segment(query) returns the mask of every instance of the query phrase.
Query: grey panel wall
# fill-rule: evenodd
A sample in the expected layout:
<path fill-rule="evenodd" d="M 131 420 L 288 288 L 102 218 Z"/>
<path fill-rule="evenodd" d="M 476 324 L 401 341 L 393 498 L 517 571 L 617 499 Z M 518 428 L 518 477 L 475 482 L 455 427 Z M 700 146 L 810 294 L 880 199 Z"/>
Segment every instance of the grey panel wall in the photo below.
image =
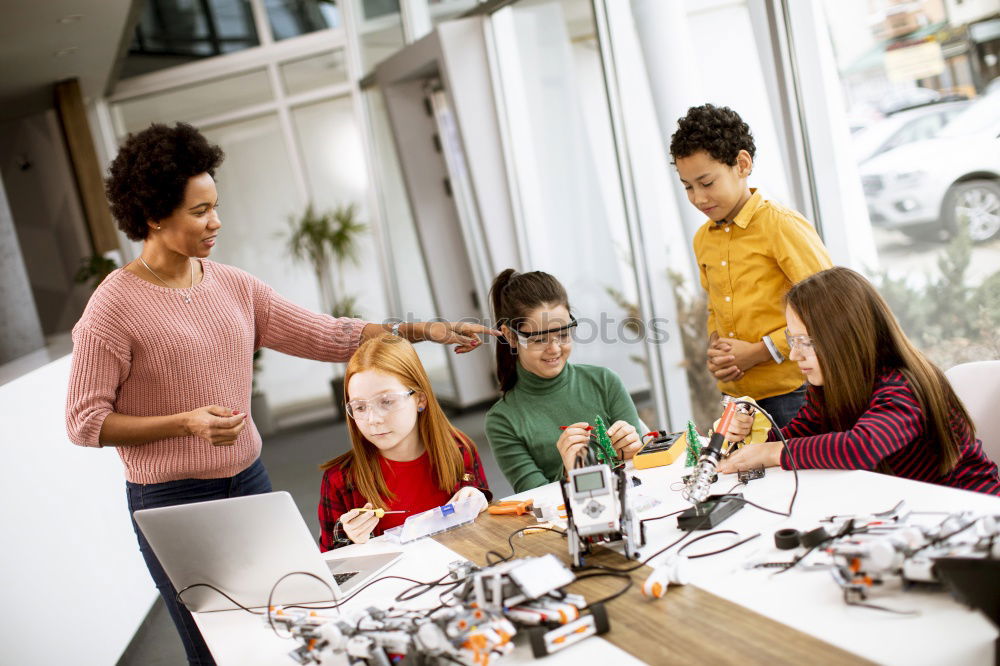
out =
<path fill-rule="evenodd" d="M 45 342 L 20 248 L 3 182 L 0 180 L 0 365 L 42 348 Z"/>
<path fill-rule="evenodd" d="M 82 259 L 92 252 L 77 191 L 58 120 L 54 112 L 50 110 L 0 124 L 0 175 L 6 188 L 8 206 L 13 216 L 21 253 L 44 334 L 51 335 L 69 331 L 79 318 L 91 294 L 88 285 L 76 284 L 73 279 Z"/>

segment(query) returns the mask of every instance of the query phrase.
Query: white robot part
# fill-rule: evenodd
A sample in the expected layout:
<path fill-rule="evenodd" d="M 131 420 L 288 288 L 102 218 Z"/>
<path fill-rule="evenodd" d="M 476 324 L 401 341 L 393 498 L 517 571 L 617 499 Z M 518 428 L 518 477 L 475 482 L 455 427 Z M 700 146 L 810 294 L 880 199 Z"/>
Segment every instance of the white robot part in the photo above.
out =
<path fill-rule="evenodd" d="M 656 599 L 663 597 L 670 585 L 687 585 L 690 581 L 690 564 L 687 557 L 674 557 L 653 569 L 643 585 L 642 592 L 644 596 Z"/>

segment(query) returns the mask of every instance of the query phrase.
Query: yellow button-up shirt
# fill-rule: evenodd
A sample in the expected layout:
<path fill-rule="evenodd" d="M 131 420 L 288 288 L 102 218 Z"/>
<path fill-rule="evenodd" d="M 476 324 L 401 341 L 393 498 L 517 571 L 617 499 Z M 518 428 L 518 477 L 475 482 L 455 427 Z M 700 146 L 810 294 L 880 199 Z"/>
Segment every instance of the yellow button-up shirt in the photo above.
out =
<path fill-rule="evenodd" d="M 753 367 L 739 381 L 718 383 L 722 393 L 761 399 L 787 393 L 803 385 L 804 379 L 796 364 L 787 359 L 789 351 L 784 332 L 786 325 L 783 298 L 792 284 L 833 265 L 814 227 L 800 213 L 765 199 L 758 190 L 752 189 L 752 196 L 731 222 L 719 223 L 709 220 L 696 233 L 693 244 L 700 271 L 701 284 L 708 294 L 708 334 L 715 332 L 720 336 L 758 342 L 768 335 L 786 360 L 779 364 L 770 360 Z"/>

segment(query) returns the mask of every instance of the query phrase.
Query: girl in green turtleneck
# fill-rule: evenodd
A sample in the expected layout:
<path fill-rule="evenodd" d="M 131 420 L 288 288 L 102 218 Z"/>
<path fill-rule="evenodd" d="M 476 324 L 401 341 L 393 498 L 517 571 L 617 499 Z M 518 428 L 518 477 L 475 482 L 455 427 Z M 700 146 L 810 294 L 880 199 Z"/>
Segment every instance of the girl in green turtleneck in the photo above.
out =
<path fill-rule="evenodd" d="M 625 459 L 630 459 L 641 446 L 637 411 L 621 379 L 610 369 L 589 365 L 568 364 L 576 320 L 571 314 L 566 291 L 555 277 L 543 272 L 518 273 L 508 268 L 495 278 L 490 294 L 494 318 L 503 334 L 497 345 L 497 374 L 503 396 L 486 415 L 486 434 L 499 466 L 517 493 L 561 479 L 590 441 L 588 421 L 598 414 L 609 425 L 608 432 L 613 445 Z"/>

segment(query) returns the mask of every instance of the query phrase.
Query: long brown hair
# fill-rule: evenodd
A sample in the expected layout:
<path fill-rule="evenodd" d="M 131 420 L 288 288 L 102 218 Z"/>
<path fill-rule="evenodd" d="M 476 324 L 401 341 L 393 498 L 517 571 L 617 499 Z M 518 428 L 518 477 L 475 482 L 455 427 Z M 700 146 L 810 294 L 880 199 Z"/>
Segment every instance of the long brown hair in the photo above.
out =
<path fill-rule="evenodd" d="M 386 334 L 364 342 L 348 362 L 344 379 L 345 403 L 348 398 L 348 387 L 353 374 L 370 370 L 393 376 L 405 386 L 425 396 L 426 408 L 417 414 L 418 435 L 428 454 L 432 468 L 436 471 L 438 486 L 446 492 L 451 492 L 459 482 L 464 473 L 463 455 L 456 444 L 456 438 L 471 448 L 475 446 L 470 439 L 451 425 L 436 399 L 426 372 L 413 346 L 406 339 Z M 364 437 L 354 420 L 348 417 L 347 424 L 352 445 L 352 450 L 321 465 L 321 470 L 339 466 L 348 471 L 355 486 L 366 499 L 379 507 L 395 496 L 387 486 L 381 472 L 378 448 Z"/>
<path fill-rule="evenodd" d="M 555 277 L 547 273 L 539 271 L 519 273 L 511 267 L 500 273 L 494 280 L 489 294 L 494 320 L 497 327 L 503 325 L 516 330 L 531 311 L 544 306 L 553 307 L 561 305 L 570 311 L 566 290 Z M 498 338 L 496 346 L 496 370 L 501 392 L 505 394 L 516 386 L 517 379 L 517 347 L 504 338 Z"/>
<path fill-rule="evenodd" d="M 823 386 L 817 388 L 822 394 L 822 407 L 827 424 L 836 431 L 845 431 L 852 427 L 868 406 L 879 372 L 889 369 L 898 369 L 907 380 L 923 411 L 926 433 L 939 444 L 939 468 L 942 476 L 952 471 L 959 460 L 959 441 L 951 426 L 952 415 L 958 416 L 968 424 L 969 432 L 974 435 L 974 427 L 971 419 L 943 373 L 924 356 L 907 338 L 887 304 L 869 281 L 855 271 L 841 267 L 834 267 L 815 274 L 794 285 L 787 294 L 786 302 L 802 320 L 812 340 L 823 377 Z"/>

